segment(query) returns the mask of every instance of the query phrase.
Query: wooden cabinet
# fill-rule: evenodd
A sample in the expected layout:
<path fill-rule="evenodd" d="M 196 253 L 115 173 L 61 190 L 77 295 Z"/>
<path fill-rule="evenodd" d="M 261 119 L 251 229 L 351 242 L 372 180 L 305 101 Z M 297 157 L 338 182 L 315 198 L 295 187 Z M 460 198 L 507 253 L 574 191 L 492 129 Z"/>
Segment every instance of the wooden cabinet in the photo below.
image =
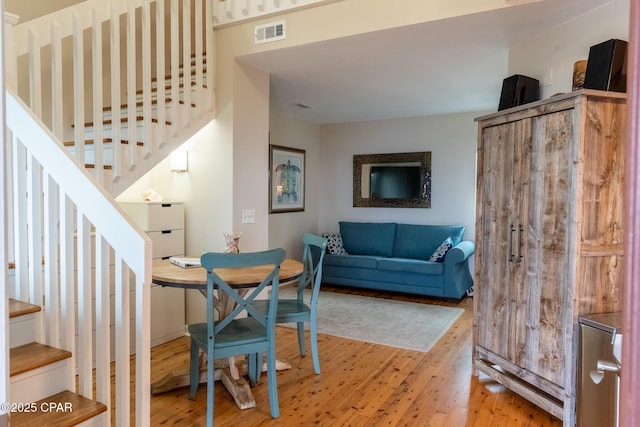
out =
<path fill-rule="evenodd" d="M 624 94 L 583 90 L 484 116 L 479 118 L 477 202 L 474 298 L 474 367 L 571 425 L 575 423 L 577 339 L 577 320 L 581 314 L 620 311 L 622 293 L 624 145 L 626 98 Z"/>
<path fill-rule="evenodd" d="M 152 241 L 152 255 L 153 259 L 166 258 L 173 256 L 184 256 L 185 251 L 184 228 L 184 207 L 183 203 L 167 202 L 124 202 L 120 205 L 140 227 L 145 231 Z M 184 289 L 163 287 L 152 284 L 151 289 L 151 346 L 155 346 L 185 335 L 185 293 Z"/>

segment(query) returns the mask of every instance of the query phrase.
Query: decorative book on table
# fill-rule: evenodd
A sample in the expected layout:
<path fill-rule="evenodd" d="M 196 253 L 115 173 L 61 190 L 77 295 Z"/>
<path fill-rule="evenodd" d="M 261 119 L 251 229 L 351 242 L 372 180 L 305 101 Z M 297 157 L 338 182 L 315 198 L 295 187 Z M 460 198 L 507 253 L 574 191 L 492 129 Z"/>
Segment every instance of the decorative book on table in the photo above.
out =
<path fill-rule="evenodd" d="M 201 266 L 200 258 L 192 257 L 170 257 L 169 262 L 183 268 L 192 268 Z"/>

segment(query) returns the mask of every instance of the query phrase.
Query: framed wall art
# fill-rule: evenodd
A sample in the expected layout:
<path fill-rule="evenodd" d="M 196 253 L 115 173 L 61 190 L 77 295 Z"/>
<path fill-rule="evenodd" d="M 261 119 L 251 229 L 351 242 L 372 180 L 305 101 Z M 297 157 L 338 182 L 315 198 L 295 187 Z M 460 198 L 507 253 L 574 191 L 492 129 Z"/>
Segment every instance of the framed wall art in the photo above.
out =
<path fill-rule="evenodd" d="M 269 182 L 270 196 L 270 213 L 291 212 L 304 211 L 305 203 L 305 150 L 279 146 L 269 144 L 269 156 L 270 160 L 269 164 L 270 176 Z"/>

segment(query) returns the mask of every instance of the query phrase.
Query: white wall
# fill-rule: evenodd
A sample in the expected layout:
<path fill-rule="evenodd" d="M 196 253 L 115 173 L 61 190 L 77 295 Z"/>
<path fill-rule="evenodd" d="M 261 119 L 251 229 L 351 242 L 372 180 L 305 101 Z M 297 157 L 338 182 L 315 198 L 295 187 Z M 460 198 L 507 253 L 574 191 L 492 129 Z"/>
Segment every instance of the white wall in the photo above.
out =
<path fill-rule="evenodd" d="M 319 203 L 319 191 L 325 179 L 326 169 L 321 161 L 320 126 L 306 122 L 272 111 L 270 115 L 270 143 L 277 145 L 305 150 L 305 208 L 303 212 L 274 213 L 269 215 L 269 248 L 282 247 L 287 251 L 287 255 L 294 258 L 301 259 L 302 255 L 302 244 L 301 237 L 304 232 L 318 233 Z"/>
<path fill-rule="evenodd" d="M 579 60 L 588 59 L 589 49 L 592 45 L 614 38 L 629 41 L 629 17 L 630 5 L 629 0 L 613 0 L 608 3 L 588 13 L 584 14 L 533 39 L 512 47 L 509 53 L 509 75 L 516 74 L 523 74 L 539 79 L 543 86 L 541 95 L 543 99 L 557 93 L 566 93 L 571 91 L 573 68 L 574 63 Z"/>
<path fill-rule="evenodd" d="M 269 74 L 250 66 L 239 64 L 234 62 L 233 128 L 233 230 L 227 230 L 242 233 L 239 246 L 241 251 L 259 251 L 268 249 L 268 153 L 269 131 Z M 253 210 L 255 214 L 255 223 L 242 223 L 242 210 Z"/>
<path fill-rule="evenodd" d="M 465 238 L 474 240 L 475 220 L 475 168 L 477 128 L 474 118 L 483 113 L 469 113 L 327 125 L 321 126 L 321 149 L 322 179 L 319 203 L 319 227 L 321 232 L 338 231 L 338 220 L 366 221 L 389 221 L 418 224 L 462 224 L 466 227 Z M 414 151 L 432 151 L 432 190 L 431 209 L 401 208 L 354 208 L 352 196 L 353 186 L 353 154 L 371 154 Z"/>
<path fill-rule="evenodd" d="M 142 201 L 142 193 L 151 188 L 157 191 L 165 201 L 183 202 L 185 206 L 185 236 L 187 254 L 196 256 L 206 251 L 222 251 L 225 246 L 223 233 L 230 230 L 231 206 L 227 203 L 219 203 L 220 200 L 231 199 L 230 177 L 232 168 L 229 159 L 231 146 L 216 139 L 216 121 L 212 121 L 184 144 L 181 148 L 188 150 L 188 171 L 183 173 L 170 172 L 170 157 L 161 162 L 117 198 L 118 202 L 127 201 Z"/>

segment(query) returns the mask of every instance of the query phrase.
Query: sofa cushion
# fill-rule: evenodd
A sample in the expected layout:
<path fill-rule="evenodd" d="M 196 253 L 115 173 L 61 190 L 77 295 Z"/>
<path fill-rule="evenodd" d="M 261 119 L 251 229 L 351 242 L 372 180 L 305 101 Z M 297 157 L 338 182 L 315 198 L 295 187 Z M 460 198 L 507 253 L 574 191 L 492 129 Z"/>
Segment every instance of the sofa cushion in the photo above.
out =
<path fill-rule="evenodd" d="M 399 258 L 382 258 L 378 260 L 378 269 L 380 270 L 395 271 L 407 273 L 414 273 L 432 275 L 443 275 L 443 264 L 434 262 L 413 259 Z"/>
<path fill-rule="evenodd" d="M 451 237 L 447 237 L 436 249 L 433 253 L 429 259 L 429 261 L 434 262 L 444 262 L 445 257 L 447 253 L 453 246 Z"/>
<path fill-rule="evenodd" d="M 349 255 L 346 256 L 342 255 L 336 255 L 326 254 L 324 258 L 324 265 L 329 265 L 339 267 L 367 268 L 376 270 L 377 264 L 378 258 L 369 256 Z"/>
<path fill-rule="evenodd" d="M 462 241 L 465 228 L 464 226 L 436 225 L 427 225 L 397 224 L 394 250 L 392 255 L 395 257 L 428 260 L 441 243 L 448 237 L 451 237 L 453 247 Z"/>
<path fill-rule="evenodd" d="M 365 255 L 389 257 L 393 256 L 396 228 L 396 223 L 372 223 L 350 222 L 341 221 L 339 224 L 341 234 L 345 249 L 349 254 L 356 255 Z"/>
<path fill-rule="evenodd" d="M 331 254 L 340 255 L 348 255 L 344 248 L 342 239 L 340 233 L 321 233 L 322 237 L 327 239 L 327 253 Z"/>

